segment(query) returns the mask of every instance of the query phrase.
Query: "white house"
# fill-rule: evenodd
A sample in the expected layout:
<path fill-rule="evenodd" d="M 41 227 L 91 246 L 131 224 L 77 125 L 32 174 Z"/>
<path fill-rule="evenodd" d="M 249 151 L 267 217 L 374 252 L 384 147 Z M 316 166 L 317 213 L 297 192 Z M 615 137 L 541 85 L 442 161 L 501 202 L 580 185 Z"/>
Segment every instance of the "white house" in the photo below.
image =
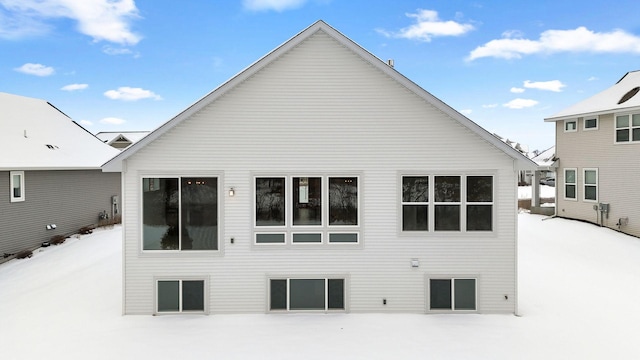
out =
<path fill-rule="evenodd" d="M 123 306 L 124 314 L 152 314 L 190 312 L 207 314 L 306 311 L 330 312 L 511 313 L 517 312 L 517 171 L 536 167 L 534 163 L 325 23 L 319 20 L 244 70 L 102 166 L 104 171 L 122 171 L 124 215 Z"/>
<path fill-rule="evenodd" d="M 148 134 L 149 134 L 149 131 L 134 131 L 112 132 L 99 132 L 94 135 L 104 142 L 113 147 L 117 149 L 121 150 L 129 146 L 133 143 L 138 141 Z"/>

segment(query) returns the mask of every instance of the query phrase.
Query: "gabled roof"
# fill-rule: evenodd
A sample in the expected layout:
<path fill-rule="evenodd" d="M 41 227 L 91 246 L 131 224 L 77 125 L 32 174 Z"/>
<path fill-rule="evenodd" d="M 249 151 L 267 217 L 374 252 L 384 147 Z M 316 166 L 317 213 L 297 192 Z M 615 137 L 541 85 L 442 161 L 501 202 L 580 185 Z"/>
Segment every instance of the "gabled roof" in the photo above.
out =
<path fill-rule="evenodd" d="M 553 146 L 548 149 L 543 151 L 531 159 L 542 169 L 548 169 L 555 168 L 557 164 L 557 160 L 555 152 L 555 146 Z"/>
<path fill-rule="evenodd" d="M 384 61 L 378 58 L 356 43 L 323 21 L 319 20 L 252 64 L 174 117 L 162 125 L 140 141 L 130 146 L 108 162 L 103 165 L 103 171 L 121 171 L 123 161 L 189 117 L 210 104 L 234 87 L 244 81 L 281 56 L 319 31 L 324 32 L 342 45 L 356 54 L 376 68 L 389 76 L 437 108 L 475 133 L 483 139 L 505 153 L 518 162 L 519 168 L 534 169 L 535 163 L 510 146 L 499 140 L 490 133 L 449 106 L 404 76 Z"/>
<path fill-rule="evenodd" d="M 47 101 L 4 93 L 0 93 L 0 154 L 0 170 L 59 170 L 82 169 L 99 169 L 102 164 L 120 152 L 116 149 L 104 143 L 75 122 Z"/>
<path fill-rule="evenodd" d="M 150 131 L 125 131 L 121 132 L 99 132 L 94 135 L 104 142 L 110 145 L 114 142 L 119 141 L 127 141 L 133 143 L 138 141 L 150 133 Z"/>
<path fill-rule="evenodd" d="M 640 109 L 640 94 L 635 94 L 622 103 L 626 94 L 632 95 L 634 89 L 640 87 L 640 71 L 632 71 L 627 73 L 613 86 L 589 98 L 571 106 L 544 120 L 547 122 L 551 122 L 585 116 L 598 115 L 607 113 L 629 111 Z"/>

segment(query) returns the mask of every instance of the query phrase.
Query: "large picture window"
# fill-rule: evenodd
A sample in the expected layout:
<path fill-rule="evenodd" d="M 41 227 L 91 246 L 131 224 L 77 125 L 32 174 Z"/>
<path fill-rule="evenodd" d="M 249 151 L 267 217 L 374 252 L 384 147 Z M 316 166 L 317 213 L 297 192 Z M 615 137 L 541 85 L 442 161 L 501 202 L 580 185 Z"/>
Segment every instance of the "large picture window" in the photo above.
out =
<path fill-rule="evenodd" d="M 484 175 L 452 176 L 403 176 L 401 181 L 402 231 L 408 232 L 433 230 L 438 232 L 461 231 L 493 231 L 493 223 L 494 198 L 493 189 L 493 176 Z"/>
<path fill-rule="evenodd" d="M 255 177 L 255 221 L 254 226 L 255 244 L 266 245 L 278 245 L 295 244 L 306 245 L 335 243 L 339 244 L 358 243 L 359 211 L 358 177 L 284 176 L 280 177 Z"/>
<path fill-rule="evenodd" d="M 577 200 L 576 188 L 577 190 L 577 169 L 564 169 L 564 198 L 570 200 Z"/>
<path fill-rule="evenodd" d="M 598 200 L 598 169 L 583 169 L 583 177 L 584 187 L 583 192 L 585 201 L 594 201 L 594 202 Z"/>
<path fill-rule="evenodd" d="M 25 200 L 25 193 L 24 188 L 25 190 L 24 171 L 10 171 L 10 202 L 20 202 Z"/>
<path fill-rule="evenodd" d="M 143 250 L 172 250 L 176 251 L 199 250 L 218 250 L 218 182 L 216 177 L 173 177 L 161 178 L 142 178 L 143 198 Z"/>
<path fill-rule="evenodd" d="M 623 115 L 616 115 L 616 126 L 615 143 L 623 143 L 636 142 L 640 141 L 640 114 L 627 114 Z"/>
<path fill-rule="evenodd" d="M 470 310 L 476 310 L 476 279 L 454 278 L 447 278 L 443 279 L 429 279 L 429 288 L 430 310 L 451 310 L 455 311 Z"/>
<path fill-rule="evenodd" d="M 284 279 L 270 279 L 269 309 L 272 311 L 302 311 L 317 310 L 315 311 L 341 310 L 345 310 L 345 280 L 341 278 L 321 278 L 301 279 L 288 278 Z"/>
<path fill-rule="evenodd" d="M 203 312 L 205 309 L 205 292 L 203 280 L 159 280 L 157 283 L 157 312 Z"/>

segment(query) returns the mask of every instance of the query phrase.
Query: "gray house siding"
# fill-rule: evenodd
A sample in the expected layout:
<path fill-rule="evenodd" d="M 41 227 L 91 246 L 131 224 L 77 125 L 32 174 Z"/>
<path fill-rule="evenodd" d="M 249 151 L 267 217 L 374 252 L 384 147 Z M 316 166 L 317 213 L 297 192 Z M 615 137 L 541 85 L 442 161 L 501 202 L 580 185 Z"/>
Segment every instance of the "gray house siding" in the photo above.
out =
<path fill-rule="evenodd" d="M 66 235 L 74 233 L 84 226 L 98 223 L 98 214 L 104 210 L 111 212 L 111 196 L 121 194 L 120 177 L 118 173 L 104 173 L 100 170 L 68 170 L 30 171 L 25 171 L 25 202 L 10 202 L 10 171 L 0 172 L 0 227 L 2 231 L 0 238 L 0 253 L 13 253 L 38 246 L 55 235 Z M 56 224 L 56 229 L 46 231 L 46 224 Z"/>

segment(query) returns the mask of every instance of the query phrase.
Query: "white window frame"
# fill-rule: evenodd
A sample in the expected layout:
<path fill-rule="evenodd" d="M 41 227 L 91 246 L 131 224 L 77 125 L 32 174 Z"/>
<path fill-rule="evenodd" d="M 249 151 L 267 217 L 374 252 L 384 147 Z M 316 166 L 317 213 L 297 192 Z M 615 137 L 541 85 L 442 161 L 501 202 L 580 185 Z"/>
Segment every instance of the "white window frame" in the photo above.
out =
<path fill-rule="evenodd" d="M 10 202 L 21 202 L 25 201 L 25 178 L 24 171 L 10 171 Z M 14 189 L 15 185 L 14 178 L 16 176 L 20 177 L 19 183 L 20 195 L 19 197 L 14 196 Z"/>
<path fill-rule="evenodd" d="M 154 306 L 155 314 L 209 314 L 208 305 L 209 292 L 208 279 L 205 277 L 182 277 L 178 278 L 174 277 L 154 277 Z M 179 294 L 179 311 L 159 311 L 158 297 L 159 283 L 162 281 L 178 281 L 179 285 L 178 290 Z M 183 310 L 183 300 L 182 287 L 183 281 L 203 281 L 203 310 Z"/>
<path fill-rule="evenodd" d="M 583 131 L 594 131 L 599 129 L 599 117 L 597 115 L 593 116 L 583 117 L 582 124 L 583 122 Z M 589 128 L 586 126 L 587 122 L 587 120 L 595 120 L 595 127 L 589 127 Z"/>
<path fill-rule="evenodd" d="M 478 276 L 448 276 L 444 275 L 442 276 L 428 276 L 426 280 L 427 284 L 427 294 L 426 292 L 427 300 L 427 312 L 434 313 L 477 313 L 479 310 L 478 300 L 479 278 Z M 451 309 L 432 309 L 431 304 L 431 280 L 449 280 L 451 283 Z M 474 297 L 474 309 L 455 309 L 455 280 L 474 280 L 474 288 L 475 292 Z"/>
<path fill-rule="evenodd" d="M 640 125 L 633 125 L 633 119 L 634 115 L 640 117 L 640 113 L 618 113 L 614 115 L 614 144 L 635 144 L 640 143 L 640 140 L 633 140 L 633 129 L 640 129 Z M 617 136 L 617 130 L 627 130 L 629 133 L 629 140 L 625 141 L 618 141 Z M 628 126 L 624 127 L 617 127 L 617 118 L 621 116 L 628 116 Z"/>
<path fill-rule="evenodd" d="M 252 174 L 252 214 L 251 223 L 253 236 L 252 247 L 264 248 L 315 247 L 322 248 L 328 246 L 361 246 L 362 221 L 363 217 L 362 201 L 363 187 L 360 174 L 354 173 L 321 174 L 310 172 L 305 174 L 295 173 L 282 173 Z M 256 221 L 256 183 L 259 178 L 285 178 L 285 193 L 284 225 L 270 226 L 257 226 Z M 329 225 L 329 190 L 331 178 L 355 178 L 357 182 L 357 225 Z M 321 225 L 293 225 L 294 214 L 293 207 L 294 192 L 293 185 L 293 178 L 321 178 Z M 272 243 L 257 243 L 257 234 L 284 234 L 284 242 Z M 321 234 L 321 242 L 293 242 L 293 234 Z M 351 234 L 356 233 L 357 242 L 330 242 L 331 234 Z"/>
<path fill-rule="evenodd" d="M 584 202 L 592 202 L 597 203 L 599 198 L 599 177 L 598 168 L 583 168 L 582 174 L 583 186 L 582 185 L 583 190 L 583 194 L 582 198 Z M 586 187 L 589 186 L 595 187 L 596 193 L 596 199 L 586 199 Z M 595 173 L 596 180 L 595 184 L 587 184 L 586 181 L 586 172 L 588 171 L 594 171 Z"/>
<path fill-rule="evenodd" d="M 577 168 L 565 168 L 563 172 L 563 195 L 565 200 L 576 201 L 578 200 L 578 173 Z M 568 185 L 573 185 L 575 188 L 575 197 L 571 198 L 567 197 L 566 190 L 566 186 Z M 567 171 L 573 171 L 574 173 L 574 177 L 575 181 L 572 183 L 568 183 L 566 173 L 567 175 Z"/>
<path fill-rule="evenodd" d="M 348 304 L 349 297 L 348 292 L 349 276 L 347 275 L 325 276 L 327 275 L 315 276 L 312 275 L 308 276 L 267 276 L 267 293 L 266 310 L 271 313 L 308 312 L 321 312 L 325 313 L 332 312 L 347 312 L 349 307 Z M 324 280 L 324 303 L 325 305 L 324 309 L 319 309 L 305 310 L 297 309 L 291 310 L 290 297 L 290 284 L 291 280 Z M 271 280 L 286 280 L 286 309 L 271 309 Z M 344 308 L 340 309 L 329 309 L 329 293 L 328 288 L 329 280 L 343 280 L 343 302 Z"/>
<path fill-rule="evenodd" d="M 564 131 L 565 133 L 570 132 L 577 132 L 578 124 L 578 123 L 577 119 L 573 119 L 571 120 L 564 120 Z M 568 129 L 568 124 L 571 124 L 569 123 L 573 123 L 573 129 Z"/>

